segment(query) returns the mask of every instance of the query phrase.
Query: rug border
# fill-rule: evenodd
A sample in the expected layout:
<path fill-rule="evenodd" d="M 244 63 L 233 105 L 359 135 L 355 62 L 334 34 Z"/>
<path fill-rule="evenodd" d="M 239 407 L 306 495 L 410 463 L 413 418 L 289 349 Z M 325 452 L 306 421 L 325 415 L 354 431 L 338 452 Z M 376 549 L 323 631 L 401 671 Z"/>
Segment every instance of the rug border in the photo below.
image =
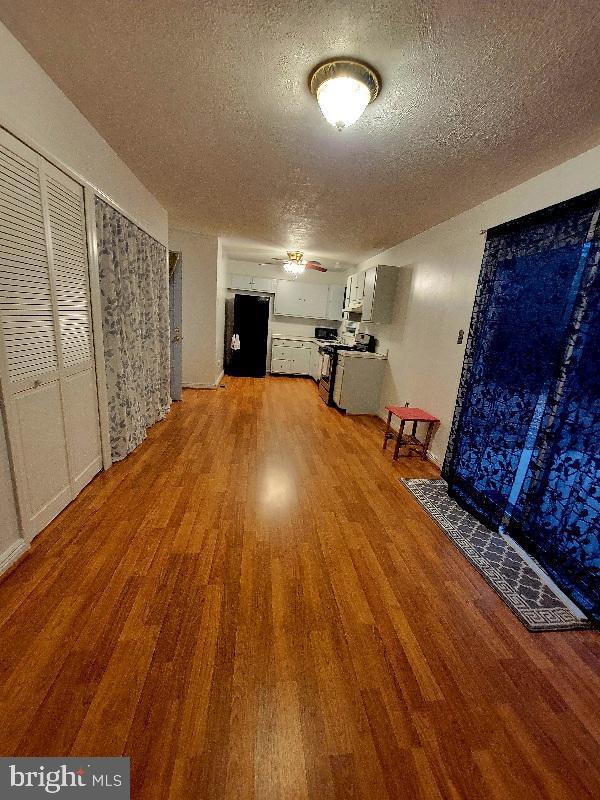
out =
<path fill-rule="evenodd" d="M 579 620 L 573 615 L 573 622 L 567 623 L 549 623 L 544 627 L 534 626 L 523 617 L 518 607 L 494 585 L 491 577 L 481 570 L 467 552 L 465 552 L 442 526 L 432 512 L 423 504 L 412 490 L 408 482 L 414 480 L 425 482 L 444 482 L 442 478 L 408 478 L 400 477 L 399 480 L 414 499 L 443 532 L 445 536 L 493 590 L 527 630 L 533 633 L 544 633 L 583 630 L 590 630 L 593 626 L 588 619 Z M 552 592 L 559 602 L 564 605 L 563 601 Z M 571 613 L 570 609 L 564 606 Z M 552 591 L 551 587 L 547 588 Z"/>

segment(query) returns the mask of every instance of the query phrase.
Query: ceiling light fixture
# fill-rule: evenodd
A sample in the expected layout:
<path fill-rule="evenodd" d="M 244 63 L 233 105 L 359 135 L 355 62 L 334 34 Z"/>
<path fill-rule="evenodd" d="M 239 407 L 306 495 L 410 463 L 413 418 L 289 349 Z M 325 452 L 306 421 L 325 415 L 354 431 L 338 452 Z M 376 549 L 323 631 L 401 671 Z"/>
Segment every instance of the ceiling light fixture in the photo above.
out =
<path fill-rule="evenodd" d="M 335 58 L 325 61 L 314 68 L 309 77 L 309 87 L 315 97 L 326 120 L 340 131 L 353 124 L 360 118 L 368 105 L 378 96 L 381 89 L 381 79 L 375 69 L 363 62 L 352 59 Z"/>
<path fill-rule="evenodd" d="M 283 263 L 283 269 L 287 272 L 296 276 L 303 273 L 306 268 L 306 262 L 301 251 L 287 251 L 288 260 Z"/>

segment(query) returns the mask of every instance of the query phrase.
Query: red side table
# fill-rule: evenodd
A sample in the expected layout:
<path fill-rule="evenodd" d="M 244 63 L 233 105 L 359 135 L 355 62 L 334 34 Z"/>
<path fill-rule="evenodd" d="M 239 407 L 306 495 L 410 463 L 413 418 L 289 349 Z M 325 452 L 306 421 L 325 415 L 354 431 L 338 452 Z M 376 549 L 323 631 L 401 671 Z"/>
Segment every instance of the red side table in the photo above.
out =
<path fill-rule="evenodd" d="M 383 449 L 386 450 L 388 439 L 396 439 L 393 459 L 397 460 L 399 456 L 400 446 L 408 446 L 407 456 L 411 456 L 413 451 L 421 454 L 421 459 L 426 460 L 429 447 L 435 428 L 440 420 L 427 412 L 419 408 L 410 408 L 407 403 L 405 407 L 393 406 L 384 407 L 388 411 L 387 426 L 384 436 Z M 424 441 L 417 440 L 416 434 L 418 422 L 428 422 L 426 437 Z M 391 428 L 392 415 L 400 420 L 400 428 L 397 435 Z M 406 422 L 413 422 L 411 435 L 404 435 L 404 429 Z"/>

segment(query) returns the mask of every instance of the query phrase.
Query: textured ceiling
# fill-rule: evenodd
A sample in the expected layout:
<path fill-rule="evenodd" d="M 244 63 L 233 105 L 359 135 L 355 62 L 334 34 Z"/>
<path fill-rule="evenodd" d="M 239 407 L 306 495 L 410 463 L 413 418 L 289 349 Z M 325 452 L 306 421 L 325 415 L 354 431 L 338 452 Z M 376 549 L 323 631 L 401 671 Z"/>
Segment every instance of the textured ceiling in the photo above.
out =
<path fill-rule="evenodd" d="M 400 241 L 599 143 L 600 83 L 599 79 L 600 5 L 596 0 L 494 0 L 407 0 L 359 2 L 352 0 L 245 2 L 174 0 L 0 0 L 0 18 L 169 211 L 171 224 L 286 247 L 297 246 L 311 256 L 355 261 Z M 305 83 L 314 63 L 339 53 L 370 60 L 383 76 L 383 93 L 353 128 L 339 133 L 325 122 Z"/>

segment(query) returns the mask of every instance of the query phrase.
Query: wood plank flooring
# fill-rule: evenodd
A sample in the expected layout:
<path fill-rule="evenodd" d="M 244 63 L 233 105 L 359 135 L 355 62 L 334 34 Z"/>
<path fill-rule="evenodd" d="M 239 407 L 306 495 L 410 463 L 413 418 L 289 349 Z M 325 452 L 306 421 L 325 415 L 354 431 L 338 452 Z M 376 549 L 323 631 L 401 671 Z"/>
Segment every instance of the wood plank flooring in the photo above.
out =
<path fill-rule="evenodd" d="M 226 389 L 184 392 L 184 398 L 133 455 L 96 479 L 35 542 L 30 553 L 0 584 L 0 755 L 130 755 L 134 798 L 268 800 L 371 798 L 559 799 L 600 797 L 600 650 L 597 632 L 529 634 L 398 482 L 399 476 L 436 476 L 436 467 L 411 458 L 392 465 L 390 450 L 383 454 L 381 423 L 371 418 L 347 418 L 323 404 L 310 380 L 285 378 L 226 379 Z"/>

